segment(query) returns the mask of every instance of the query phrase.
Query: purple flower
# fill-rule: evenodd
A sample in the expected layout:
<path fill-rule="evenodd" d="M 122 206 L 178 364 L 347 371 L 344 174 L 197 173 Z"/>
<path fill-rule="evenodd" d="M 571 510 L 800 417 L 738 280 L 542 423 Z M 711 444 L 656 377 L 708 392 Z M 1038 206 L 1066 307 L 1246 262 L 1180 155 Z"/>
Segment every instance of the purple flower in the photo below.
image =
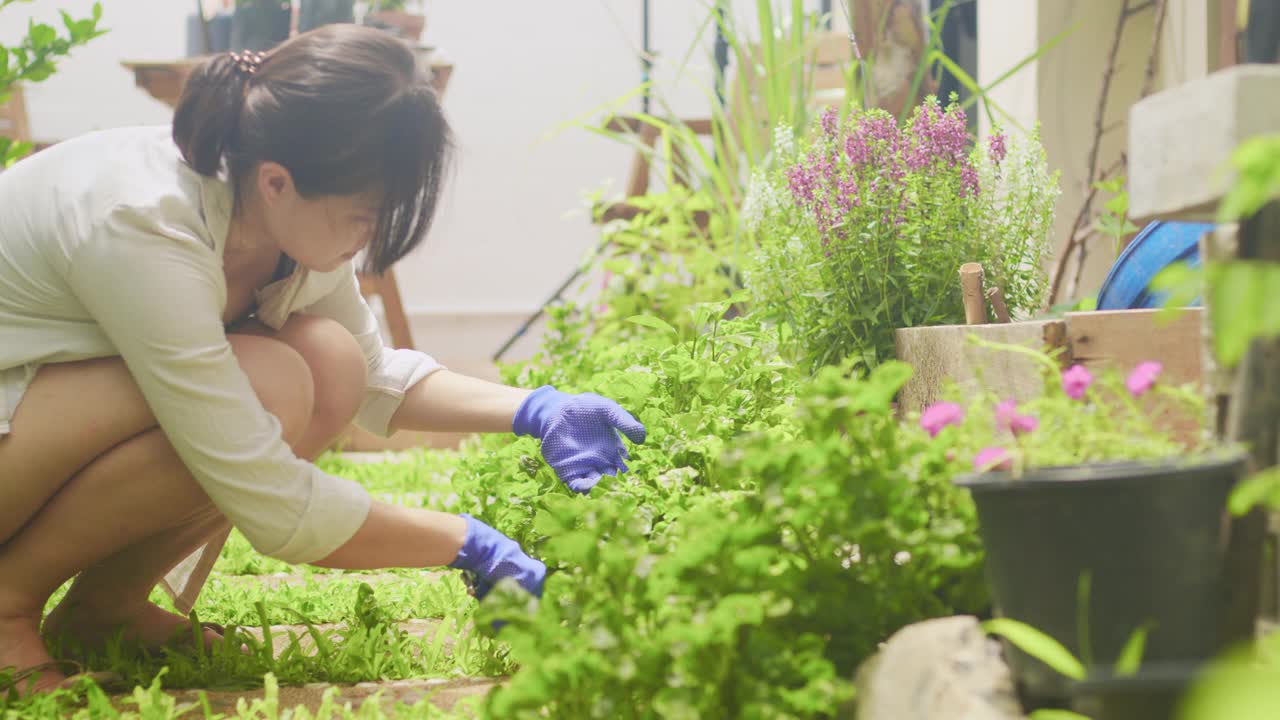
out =
<path fill-rule="evenodd" d="M 1015 400 L 1010 399 L 999 403 L 996 409 L 996 419 L 998 427 L 1009 431 L 1015 436 L 1035 431 L 1038 427 L 1038 419 L 1033 416 L 1018 414 Z"/>
<path fill-rule="evenodd" d="M 814 199 L 814 175 L 801 163 L 797 163 L 787 170 L 790 191 L 798 204 L 805 205 L 812 203 Z"/>
<path fill-rule="evenodd" d="M 961 197 L 974 197 L 978 195 L 979 191 L 979 179 L 976 170 L 967 163 L 961 168 L 961 188 L 959 193 Z"/>
<path fill-rule="evenodd" d="M 1070 397 L 1077 400 L 1083 398 L 1086 390 L 1092 383 L 1094 379 L 1092 375 L 1086 368 L 1077 364 L 1062 373 L 1062 383 L 1065 393 Z"/>
<path fill-rule="evenodd" d="M 1163 368 L 1161 363 L 1152 361 L 1139 363 L 1130 374 L 1126 381 L 1126 387 L 1133 397 L 1138 397 L 1146 393 L 1155 383 Z"/>
<path fill-rule="evenodd" d="M 1005 447 L 993 446 L 982 449 L 974 458 L 974 469 L 980 472 L 996 470 L 1009 471 L 1012 466 L 1012 459 Z"/>
<path fill-rule="evenodd" d="M 1002 132 L 998 132 L 988 137 L 989 149 L 989 155 L 993 163 L 998 165 L 1004 160 L 1007 155 L 1006 137 Z"/>
<path fill-rule="evenodd" d="M 838 118 L 836 109 L 829 105 L 824 111 L 821 117 L 821 126 L 824 132 L 828 136 L 835 136 L 837 129 L 837 124 Z"/>
<path fill-rule="evenodd" d="M 939 402 L 927 408 L 921 417 L 920 424 L 932 437 L 936 437 L 945 426 L 952 425 L 958 425 L 963 419 L 965 414 L 963 408 L 957 404 L 948 402 Z"/>

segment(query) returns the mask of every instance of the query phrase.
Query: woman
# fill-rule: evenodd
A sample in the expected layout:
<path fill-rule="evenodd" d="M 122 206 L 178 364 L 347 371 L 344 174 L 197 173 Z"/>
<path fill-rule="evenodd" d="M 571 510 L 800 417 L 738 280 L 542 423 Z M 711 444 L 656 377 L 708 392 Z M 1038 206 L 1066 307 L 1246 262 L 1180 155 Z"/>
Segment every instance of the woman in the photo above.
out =
<path fill-rule="evenodd" d="M 222 55 L 192 73 L 171 127 L 109 130 L 62 143 L 0 174 L 0 668 L 15 668 L 40 690 L 65 681 L 40 639 L 42 609 L 55 588 L 76 577 L 65 599 L 44 619 L 43 634 L 93 646 L 115 631 L 149 647 L 189 634 L 185 618 L 148 603 L 149 592 L 163 577 L 182 612 L 190 607 L 231 525 L 239 529 L 260 552 L 289 562 L 348 569 L 450 565 L 472 574 L 481 598 L 502 577 L 540 594 L 546 568 L 503 535 L 473 518 L 373 502 L 358 484 L 323 473 L 310 462 L 352 421 L 383 435 L 397 430 L 510 431 L 540 438 L 547 463 L 577 492 L 586 492 L 603 475 L 625 471 L 620 433 L 642 443 L 645 428 L 616 404 L 598 396 L 509 388 L 450 373 L 422 352 L 384 348 L 354 278 L 353 258 L 364 249 L 371 270 L 382 271 L 420 244 L 432 219 L 451 148 L 450 133 L 433 92 L 409 49 L 386 32 L 337 24 L 298 36 L 267 55 Z"/>

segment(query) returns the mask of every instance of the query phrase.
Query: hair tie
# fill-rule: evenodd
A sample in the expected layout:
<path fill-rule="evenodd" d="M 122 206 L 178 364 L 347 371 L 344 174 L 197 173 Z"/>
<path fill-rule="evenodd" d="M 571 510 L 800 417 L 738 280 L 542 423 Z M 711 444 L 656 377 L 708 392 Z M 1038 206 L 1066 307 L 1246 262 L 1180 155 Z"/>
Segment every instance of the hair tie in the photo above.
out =
<path fill-rule="evenodd" d="M 244 51 L 231 53 L 231 57 L 235 64 L 237 71 L 248 77 L 253 76 L 261 66 L 264 60 L 264 56 L 261 52 Z"/>

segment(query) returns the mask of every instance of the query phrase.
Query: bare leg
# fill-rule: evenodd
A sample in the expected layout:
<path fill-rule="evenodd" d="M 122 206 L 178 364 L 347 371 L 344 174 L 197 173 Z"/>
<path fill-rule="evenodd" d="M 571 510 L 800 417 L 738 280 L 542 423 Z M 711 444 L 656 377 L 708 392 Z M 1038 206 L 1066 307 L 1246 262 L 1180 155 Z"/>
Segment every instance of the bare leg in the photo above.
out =
<path fill-rule="evenodd" d="M 45 634 L 52 638 L 65 633 L 81 640 L 105 637 L 118 627 L 146 616 L 147 622 L 135 622 L 127 631 L 129 639 L 151 646 L 163 644 L 177 633 L 187 633 L 187 619 L 165 612 L 147 601 L 138 591 L 149 591 L 170 568 L 225 526 L 225 521 L 210 505 L 196 510 L 192 519 L 183 521 L 174 530 L 139 541 L 81 573 L 64 601 L 45 620 Z M 298 456 L 313 460 L 348 425 L 358 409 L 365 388 L 365 364 L 358 345 L 346 330 L 332 320 L 296 315 L 277 333 L 254 322 L 238 334 L 272 338 L 294 349 L 307 364 L 313 382 L 312 411 L 300 436 L 287 438 Z M 115 461 L 140 463 L 136 468 L 115 467 L 111 474 L 120 478 L 144 472 L 173 477 L 186 471 L 157 430 L 133 440 L 143 445 Z M 215 641 L 217 636 L 206 632 L 207 639 Z M 136 602 L 122 603 L 123 598 L 133 598 Z M 156 465 L 167 460 L 167 468 Z"/>
<path fill-rule="evenodd" d="M 0 441 L 0 463 L 9 482 L 0 482 L 0 663 L 0 667 L 30 667 L 50 660 L 37 633 L 41 611 L 50 593 L 70 577 L 87 570 L 70 599 L 84 608 L 109 608 L 140 639 L 170 634 L 181 618 L 159 616 L 146 599 L 156 579 L 218 528 L 221 519 L 154 424 L 144 401 L 118 358 L 43 368 L 17 411 L 11 435 Z M 297 441 L 312 410 L 312 388 L 306 364 L 297 353 L 275 340 L 234 336 L 231 343 L 265 407 L 280 418 L 288 440 Z M 62 678 L 49 672 L 37 687 L 50 687 Z M 131 607 L 143 615 L 132 619 L 119 617 Z M 86 614 L 75 613 L 87 625 L 101 624 Z"/>
<path fill-rule="evenodd" d="M 306 433 L 292 446 L 299 457 L 314 460 L 348 427 L 363 401 L 367 380 L 367 368 L 361 349 L 350 333 L 333 320 L 316 316 L 293 315 L 278 332 L 255 321 L 242 326 L 241 333 L 271 337 L 284 343 L 299 353 L 309 367 L 315 386 L 313 412 L 306 425 Z"/>

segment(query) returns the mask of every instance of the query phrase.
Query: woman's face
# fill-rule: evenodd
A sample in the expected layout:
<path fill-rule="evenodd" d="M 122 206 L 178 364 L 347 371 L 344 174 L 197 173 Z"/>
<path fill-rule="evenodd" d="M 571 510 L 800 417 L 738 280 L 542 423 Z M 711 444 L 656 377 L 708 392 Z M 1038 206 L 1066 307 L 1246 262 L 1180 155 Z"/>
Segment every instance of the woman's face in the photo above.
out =
<path fill-rule="evenodd" d="M 378 198 L 371 194 L 343 196 L 322 196 L 307 198 L 298 193 L 287 171 L 277 165 L 278 173 L 268 172 L 264 183 L 263 170 L 259 174 L 259 191 L 262 197 L 266 230 L 281 250 L 301 266 L 316 272 L 330 272 L 349 261 L 373 239 L 378 217 Z"/>

